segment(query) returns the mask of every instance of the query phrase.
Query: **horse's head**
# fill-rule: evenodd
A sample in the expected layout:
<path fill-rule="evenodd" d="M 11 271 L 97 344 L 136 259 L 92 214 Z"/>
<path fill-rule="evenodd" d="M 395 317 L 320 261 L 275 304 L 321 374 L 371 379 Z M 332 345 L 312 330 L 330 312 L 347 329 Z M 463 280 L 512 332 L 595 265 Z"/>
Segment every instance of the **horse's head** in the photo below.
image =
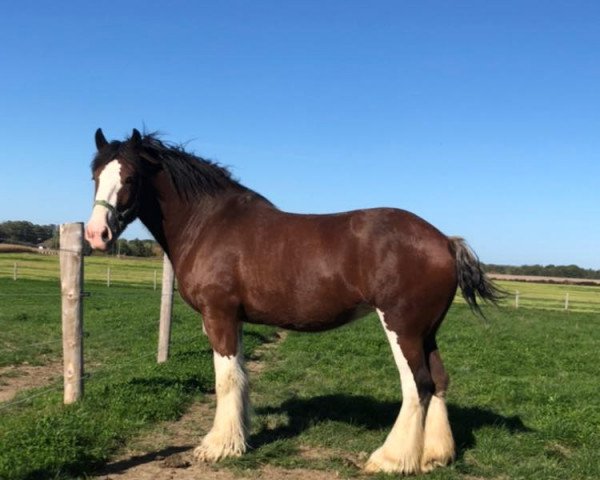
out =
<path fill-rule="evenodd" d="M 91 216 L 85 231 L 85 237 L 94 249 L 105 250 L 124 230 L 138 215 L 140 190 L 142 181 L 140 166 L 139 153 L 141 149 L 142 139 L 140 132 L 134 129 L 131 137 L 124 142 L 113 141 L 109 143 L 104 136 L 102 129 L 97 129 L 95 136 L 96 147 L 98 151 L 92 165 L 93 180 L 95 181 L 95 200 Z"/>

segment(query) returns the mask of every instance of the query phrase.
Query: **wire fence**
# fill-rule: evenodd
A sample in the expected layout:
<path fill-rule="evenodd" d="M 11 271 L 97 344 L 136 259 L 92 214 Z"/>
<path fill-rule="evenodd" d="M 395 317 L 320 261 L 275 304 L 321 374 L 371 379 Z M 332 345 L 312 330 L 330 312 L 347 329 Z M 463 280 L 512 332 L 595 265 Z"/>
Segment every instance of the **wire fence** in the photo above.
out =
<path fill-rule="evenodd" d="M 84 376 L 86 385 L 114 375 L 116 373 L 143 363 L 149 365 L 157 365 L 155 359 L 157 354 L 156 349 L 156 343 L 150 342 L 147 351 L 132 357 L 128 356 L 126 360 L 112 361 L 111 364 L 104 363 L 100 364 L 96 361 L 87 362 L 89 366 Z M 47 385 L 22 392 L 15 392 L 14 397 L 6 401 L 0 403 L 0 413 L 14 407 L 29 403 L 37 398 L 52 394 L 57 393 L 63 389 L 62 374 L 62 369 L 57 369 L 55 375 L 55 379 L 49 381 Z M 182 347 L 194 345 L 196 347 L 204 336 L 200 327 L 194 335 L 179 336 L 176 340 Z M 100 337 L 91 337 L 88 341 L 98 340 Z M 115 336 L 115 332 L 110 332 L 111 339 Z M 0 368 L 0 379 L 2 379 L 2 368 Z M 38 346 L 36 344 L 31 344 L 26 347 Z M 126 332 L 131 334 L 131 329 Z M 108 339 L 108 334 L 103 337 Z"/>
<path fill-rule="evenodd" d="M 142 286 L 151 287 L 155 290 L 160 287 L 160 280 L 162 273 L 162 258 L 146 258 L 103 256 L 90 256 L 84 258 L 85 268 L 85 281 L 89 283 L 102 284 L 109 286 Z M 0 253 L 0 280 L 51 280 L 60 281 L 59 256 L 44 256 L 33 253 L 6 254 Z"/>
<path fill-rule="evenodd" d="M 571 312 L 584 313 L 600 313 L 600 287 L 594 287 L 596 291 L 589 291 L 581 290 L 577 286 L 567 289 L 563 292 L 559 291 L 546 293 L 531 292 L 527 287 L 523 287 L 519 285 L 511 285 L 509 289 L 505 288 L 505 294 L 499 303 L 500 306 L 515 309 L 532 309 Z M 463 304 L 465 303 L 459 291 L 454 302 Z"/>
<path fill-rule="evenodd" d="M 133 370 L 141 365 L 156 366 L 158 327 L 158 316 L 161 296 L 146 290 L 146 294 L 122 292 L 108 295 L 100 295 L 94 299 L 86 301 L 86 329 L 84 333 L 85 355 L 85 369 L 84 380 L 87 388 L 97 382 L 129 368 Z M 4 333 L 0 339 L 0 366 L 0 386 L 0 415 L 14 407 L 24 406 L 41 397 L 58 394 L 63 388 L 61 355 L 62 349 L 62 340 L 59 321 L 54 321 L 52 337 L 39 341 L 24 341 L 18 330 L 13 328 L 8 334 Z M 29 365 L 26 374 L 35 375 L 35 368 L 45 369 L 45 375 L 39 385 L 28 385 L 25 389 L 17 390 L 11 386 L 11 379 L 24 373 L 6 366 L 15 352 L 23 358 L 33 359 L 32 364 L 42 363 L 39 368 Z M 172 339 L 180 349 L 192 346 L 197 347 L 204 336 L 197 318 L 192 334 L 188 328 L 175 333 Z M 41 306 L 49 311 L 48 317 L 60 317 L 60 294 L 56 293 L 53 304 Z M 27 293 L 14 297 L 15 302 L 11 302 L 13 311 L 30 308 L 28 304 L 18 301 L 27 299 Z M 141 340 L 147 344 L 141 349 L 141 353 L 131 356 L 130 342 Z M 133 313 L 139 320 L 129 324 L 132 315 L 119 313 L 119 310 L 131 311 L 134 306 L 139 310 Z M 0 306 L 0 325 L 7 308 Z M 8 389 L 10 394 L 7 399 L 1 392 Z M 144 300 L 143 309 L 138 303 L 139 298 Z M 154 319 L 145 317 L 152 316 L 150 312 L 154 312 Z M 52 371 L 52 375 L 48 375 L 49 367 Z"/>
<path fill-rule="evenodd" d="M 81 253 L 67 249 L 54 250 L 54 254 L 23 245 L 24 251 L 5 253 L 0 249 L 0 370 L 0 411 L 24 404 L 39 397 L 55 393 L 63 388 L 62 375 L 62 353 L 60 265 L 58 252 Z M 129 367 L 157 356 L 158 321 L 162 294 L 160 286 L 163 270 L 163 259 L 142 259 L 111 256 L 84 256 L 85 270 L 83 289 L 85 316 L 85 325 L 83 333 L 86 383 L 112 374 L 117 370 Z M 47 367 L 40 386 L 30 381 L 22 394 L 11 386 L 22 382 L 14 382 L 16 375 L 36 375 L 36 364 L 56 367 L 55 380 L 49 380 Z M 147 339 L 147 351 L 132 358 L 129 344 L 139 338 Z M 186 334 L 179 343 L 195 342 L 203 335 L 199 325 L 196 334 Z M 10 369 L 10 365 L 27 365 L 26 369 Z M 139 318 L 148 318 L 148 323 L 140 322 Z M 11 400 L 12 393 L 18 395 Z"/>

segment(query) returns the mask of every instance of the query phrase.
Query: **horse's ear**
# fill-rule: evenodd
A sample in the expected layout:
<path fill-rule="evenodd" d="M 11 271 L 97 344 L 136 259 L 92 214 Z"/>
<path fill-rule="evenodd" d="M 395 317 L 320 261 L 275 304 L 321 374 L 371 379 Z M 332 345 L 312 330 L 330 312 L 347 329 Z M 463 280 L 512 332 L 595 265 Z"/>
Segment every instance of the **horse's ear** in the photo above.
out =
<path fill-rule="evenodd" d="M 98 128 L 95 133 L 95 140 L 96 146 L 98 151 L 105 147 L 108 143 L 101 129 L 102 128 Z"/>
<path fill-rule="evenodd" d="M 131 145 L 137 152 L 141 158 L 154 165 L 159 165 L 159 162 L 142 147 L 142 137 L 139 131 L 134 128 L 132 132 L 132 135 L 130 139 Z"/>
<path fill-rule="evenodd" d="M 133 128 L 132 135 L 130 139 L 131 143 L 134 147 L 137 147 L 141 145 L 142 141 L 142 137 L 140 133 L 137 129 Z"/>

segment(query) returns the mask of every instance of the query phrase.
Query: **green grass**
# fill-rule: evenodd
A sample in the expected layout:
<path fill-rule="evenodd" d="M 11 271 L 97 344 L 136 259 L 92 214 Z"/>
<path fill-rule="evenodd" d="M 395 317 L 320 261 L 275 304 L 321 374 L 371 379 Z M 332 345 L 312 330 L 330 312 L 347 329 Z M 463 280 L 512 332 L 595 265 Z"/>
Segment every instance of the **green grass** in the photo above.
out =
<path fill-rule="evenodd" d="M 600 408 L 597 391 L 600 374 L 597 351 L 600 315 L 580 311 L 542 310 L 569 291 L 571 300 L 580 295 L 580 309 L 594 308 L 599 288 L 502 282 L 505 289 L 520 289 L 522 308 L 507 307 L 485 309 L 490 323 L 484 323 L 459 304 L 452 307 L 439 335 L 440 348 L 452 380 L 448 397 L 451 421 L 458 446 L 458 461 L 423 478 L 440 479 L 505 478 L 584 479 L 600 478 Z M 160 293 L 152 289 L 152 270 L 161 268 L 161 262 L 96 257 L 86 258 L 86 289 L 84 324 L 87 380 L 83 402 L 67 407 L 62 405 L 61 381 L 44 388 L 25 392 L 8 408 L 0 403 L 0 479 L 77 478 L 90 474 L 141 431 L 151 431 L 157 421 L 177 419 L 192 401 L 213 390 L 212 358 L 207 340 L 200 334 L 200 318 L 176 296 L 171 359 L 164 365 L 155 364 Z M 347 327 L 322 334 L 290 334 L 277 349 L 270 351 L 269 368 L 251 380 L 256 412 L 251 442 L 256 448 L 242 459 L 225 461 L 220 467 L 240 472 L 266 464 L 294 468 L 318 468 L 349 477 L 361 475 L 358 465 L 384 440 L 398 412 L 401 398 L 397 370 L 377 318 L 369 317 Z M 55 256 L 0 254 L 0 365 L 59 362 L 61 354 L 58 260 Z M 247 355 L 269 337 L 269 329 L 246 327 Z M 12 262 L 29 262 L 36 273 L 12 280 Z M 111 262 L 113 273 L 122 268 L 123 281 L 115 280 L 109 289 L 104 283 L 107 265 Z M 316 458 L 305 458 L 306 447 L 322 453 Z M 128 278 L 134 286 L 124 286 Z"/>
<path fill-rule="evenodd" d="M 543 312 L 532 310 L 488 309 L 490 324 L 475 319 L 465 306 L 453 306 L 439 336 L 439 344 L 452 381 L 448 397 L 450 417 L 458 449 L 458 459 L 453 465 L 422 477 L 433 479 L 493 478 L 564 479 L 600 478 L 600 466 L 597 453 L 600 448 L 600 410 L 597 380 L 600 376 L 597 351 L 599 316 L 579 313 Z M 359 475 L 360 471 L 353 463 L 359 464 L 383 442 L 397 415 L 401 398 L 397 371 L 378 320 L 373 315 L 348 327 L 321 334 L 290 334 L 271 359 L 272 369 L 265 371 L 253 384 L 257 396 L 254 434 L 251 441 L 257 448 L 243 459 L 228 461 L 226 465 L 237 470 L 256 468 L 263 464 L 335 470 L 348 477 Z M 302 453 L 307 447 L 325 452 L 318 461 L 303 458 Z"/>
<path fill-rule="evenodd" d="M 13 364 L 29 363 L 35 365 L 44 364 L 59 355 L 62 349 L 60 323 L 60 288 L 58 283 L 46 281 L 22 279 L 16 282 L 5 278 L 0 278 L 0 324 L 2 331 L 0 338 L 0 367 Z"/>

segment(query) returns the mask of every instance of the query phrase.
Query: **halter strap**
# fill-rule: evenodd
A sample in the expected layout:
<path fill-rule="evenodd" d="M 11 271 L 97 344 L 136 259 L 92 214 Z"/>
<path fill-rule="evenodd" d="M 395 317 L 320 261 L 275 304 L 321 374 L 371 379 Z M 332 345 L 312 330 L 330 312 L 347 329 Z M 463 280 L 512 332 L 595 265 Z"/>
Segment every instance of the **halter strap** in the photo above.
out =
<path fill-rule="evenodd" d="M 96 205 L 105 207 L 106 208 L 110 211 L 116 216 L 118 216 L 118 213 L 116 207 L 115 207 L 108 202 L 104 200 L 96 200 L 93 205 L 96 206 Z"/>
<path fill-rule="evenodd" d="M 104 200 L 96 200 L 93 205 L 103 206 L 109 210 L 113 215 L 112 224 L 113 222 L 114 227 L 108 227 L 115 233 L 120 234 L 132 220 L 136 217 L 139 206 L 139 200 L 136 198 L 136 202 L 129 208 L 121 212 L 119 212 L 115 206 Z"/>

